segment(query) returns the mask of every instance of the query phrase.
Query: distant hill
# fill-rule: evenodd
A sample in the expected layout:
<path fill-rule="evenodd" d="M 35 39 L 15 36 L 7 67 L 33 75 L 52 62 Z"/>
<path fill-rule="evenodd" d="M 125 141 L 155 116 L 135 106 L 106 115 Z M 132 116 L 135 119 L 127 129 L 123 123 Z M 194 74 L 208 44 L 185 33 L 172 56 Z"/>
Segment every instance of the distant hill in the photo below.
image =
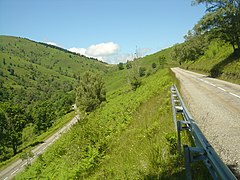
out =
<path fill-rule="evenodd" d="M 71 82 L 75 82 L 79 77 L 79 75 L 88 70 L 99 71 L 106 71 L 108 68 L 105 63 L 98 61 L 95 59 L 90 58 L 73 53 L 58 47 L 42 43 L 35 42 L 24 38 L 5 36 L 0 36 L 0 79 L 1 83 L 6 87 L 18 88 L 23 87 L 36 85 L 37 82 L 43 78 L 47 79 L 51 78 L 58 82 L 64 82 L 62 81 Z"/>
<path fill-rule="evenodd" d="M 109 67 L 106 63 L 101 62 L 97 60 L 73 53 L 58 47 L 42 43 L 35 42 L 24 38 L 5 36 L 0 36 L 0 120 L 0 161 L 3 162 L 19 152 L 18 149 L 25 149 L 26 143 L 22 138 L 23 132 L 28 132 L 30 127 L 36 136 L 40 135 L 54 125 L 58 119 L 72 110 L 72 106 L 75 102 L 75 90 L 82 74 L 87 71 L 97 72 L 102 74 L 108 71 Z M 15 124 L 10 128 L 10 124 Z M 10 138 L 11 134 L 15 138 Z"/>

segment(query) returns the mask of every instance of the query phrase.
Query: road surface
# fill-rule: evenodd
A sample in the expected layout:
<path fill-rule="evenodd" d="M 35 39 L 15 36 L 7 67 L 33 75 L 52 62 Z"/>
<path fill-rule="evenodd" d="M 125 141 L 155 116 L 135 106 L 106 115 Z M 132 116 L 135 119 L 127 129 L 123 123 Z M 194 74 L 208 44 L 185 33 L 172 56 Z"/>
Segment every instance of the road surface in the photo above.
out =
<path fill-rule="evenodd" d="M 76 115 L 72 120 L 67 123 L 64 127 L 59 130 L 46 140 L 42 143 L 40 144 L 32 150 L 33 155 L 34 155 L 31 159 L 27 160 L 23 160 L 19 159 L 6 168 L 0 171 L 0 180 L 4 180 L 11 179 L 18 173 L 22 171 L 23 171 L 27 164 L 32 162 L 34 160 L 41 154 L 55 141 L 65 132 L 69 130 L 71 126 L 77 122 L 79 118 L 79 115 Z"/>
<path fill-rule="evenodd" d="M 180 82 L 181 88 L 181 92 L 184 100 L 191 114 L 204 134 L 220 157 L 223 161 L 235 171 L 235 174 L 240 174 L 240 85 L 235 84 L 220 80 L 208 77 L 207 76 L 178 68 L 172 68 L 172 70 L 176 75 Z"/>

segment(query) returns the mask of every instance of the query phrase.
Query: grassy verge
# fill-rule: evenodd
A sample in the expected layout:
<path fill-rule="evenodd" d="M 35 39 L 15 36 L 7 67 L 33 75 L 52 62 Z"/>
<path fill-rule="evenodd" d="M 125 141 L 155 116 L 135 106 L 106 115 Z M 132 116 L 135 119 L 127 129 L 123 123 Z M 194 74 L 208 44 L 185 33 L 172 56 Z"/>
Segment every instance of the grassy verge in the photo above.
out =
<path fill-rule="evenodd" d="M 215 40 L 210 43 L 208 50 L 206 50 L 205 54 L 195 61 L 190 61 L 185 63 L 180 67 L 201 73 L 217 78 L 232 82 L 238 84 L 240 84 L 240 59 L 239 55 L 235 54 L 233 54 L 233 51 L 230 45 L 224 43 L 219 40 Z"/>
<path fill-rule="evenodd" d="M 16 160 L 21 158 L 23 150 L 24 151 L 29 151 L 39 144 L 45 140 L 57 131 L 73 118 L 75 116 L 75 112 L 70 112 L 72 113 L 67 114 L 64 116 L 60 118 L 56 121 L 55 125 L 50 128 L 49 130 L 37 137 L 36 138 L 34 141 L 27 145 L 23 147 L 20 147 L 19 152 L 18 154 L 11 158 L 6 161 L 0 163 L 0 169 L 4 169 L 5 168 L 11 164 L 16 161 Z"/>
<path fill-rule="evenodd" d="M 171 115 L 170 93 L 169 89 L 173 81 L 167 69 L 157 71 L 158 72 L 142 80 L 142 85 L 136 91 L 132 91 L 128 84 L 113 91 L 108 94 L 108 101 L 101 106 L 98 110 L 83 118 L 69 132 L 65 134 L 58 140 L 24 172 L 16 177 L 16 179 L 115 179 L 156 179 L 160 178 L 171 179 L 185 178 L 183 159 L 176 154 L 176 137 Z M 183 135 L 185 138 L 187 142 L 189 137 Z"/>
<path fill-rule="evenodd" d="M 102 162 L 100 168 L 89 178 L 98 179 L 153 179 L 172 178 L 180 177 L 184 178 L 182 158 L 179 158 L 176 152 L 176 142 L 170 142 L 167 137 L 173 137 L 176 141 L 175 130 L 170 116 L 171 107 L 169 103 L 169 95 L 166 89 L 164 92 L 161 92 L 139 106 L 137 110 L 133 115 L 133 120 L 123 132 L 114 138 L 109 145 L 110 152 L 106 158 Z"/>

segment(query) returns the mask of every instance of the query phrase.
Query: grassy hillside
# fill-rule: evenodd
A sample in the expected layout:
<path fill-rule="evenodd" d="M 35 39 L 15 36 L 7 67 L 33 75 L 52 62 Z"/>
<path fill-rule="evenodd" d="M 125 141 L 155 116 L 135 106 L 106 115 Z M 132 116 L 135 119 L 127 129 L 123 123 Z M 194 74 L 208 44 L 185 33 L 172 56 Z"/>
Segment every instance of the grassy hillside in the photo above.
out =
<path fill-rule="evenodd" d="M 172 112 L 170 102 L 170 87 L 175 81 L 174 77 L 167 68 L 178 65 L 177 61 L 171 59 L 172 47 L 134 61 L 130 62 L 131 66 L 124 64 L 121 70 L 116 66 L 109 66 L 100 62 L 70 53 L 65 50 L 19 38 L 9 37 L 1 37 L 0 47 L 2 60 L 1 65 L 2 88 L 9 88 L 14 93 L 14 97 L 7 94 L 13 102 L 20 101 L 23 105 L 28 104 L 27 108 L 28 112 L 33 112 L 32 120 L 27 123 L 37 124 L 42 117 L 36 116 L 42 112 L 47 112 L 43 118 L 63 116 L 67 111 L 64 106 L 69 106 L 74 103 L 75 95 L 75 87 L 80 78 L 81 73 L 88 70 L 101 72 L 106 83 L 107 95 L 107 101 L 101 104 L 99 108 L 88 114 L 82 114 L 82 119 L 73 127 L 71 131 L 65 134 L 31 165 L 15 179 L 68 179 L 185 179 L 183 157 L 177 155 L 176 136 L 171 116 Z M 230 47 L 216 42 L 212 42 L 205 54 L 195 61 L 185 62 L 181 67 L 208 72 L 221 61 L 216 60 L 207 66 L 199 66 L 208 58 L 223 59 L 231 54 Z M 199 179 L 207 179 L 209 175 L 204 168 L 198 166 L 192 170 L 193 176 Z M 183 144 L 190 144 L 188 136 L 183 134 Z M 131 88 L 133 79 L 139 83 L 136 89 Z M 229 72 L 233 72 L 231 63 Z M 0 146 L 0 152 L 6 152 Z M 25 93 L 26 98 L 19 98 Z M 54 119 L 49 119 L 51 124 Z M 222 50 L 222 46 L 227 49 Z"/>
<path fill-rule="evenodd" d="M 30 140 L 25 140 L 23 137 L 29 136 L 31 140 L 52 128 L 51 127 L 56 125 L 56 121 L 71 111 L 71 107 L 75 102 L 75 88 L 79 81 L 82 74 L 87 71 L 91 71 L 103 73 L 107 72 L 109 68 L 108 65 L 99 61 L 72 53 L 58 47 L 36 42 L 23 38 L 4 36 L 0 36 L 0 114 L 1 118 L 0 125 L 0 165 L 13 156 L 19 153 L 27 146 L 38 142 Z M 15 124 L 11 128 L 9 124 Z"/>
<path fill-rule="evenodd" d="M 19 87 L 23 86 L 27 83 L 30 85 L 34 85 L 38 79 L 45 76 L 49 77 L 54 78 L 58 81 L 68 81 L 73 82 L 77 79 L 79 75 L 88 70 L 96 70 L 103 71 L 107 70 L 107 65 L 94 59 L 93 59 L 78 55 L 56 47 L 50 45 L 34 42 L 30 40 L 21 38 L 5 36 L 0 36 L 0 60 L 1 58 L 0 65 L 1 69 L 0 72 L 1 76 L 0 79 L 6 86 L 11 87 Z"/>
<path fill-rule="evenodd" d="M 34 178 L 53 179 L 68 179 L 149 179 L 156 178 L 185 179 L 185 175 L 183 159 L 176 154 L 176 138 L 174 126 L 172 122 L 170 99 L 170 87 L 175 80 L 167 68 L 160 68 L 158 64 L 156 68 L 152 68 L 152 63 L 158 63 L 158 56 L 168 56 L 165 52 L 161 52 L 154 55 L 132 62 L 132 68 L 127 69 L 125 65 L 123 70 L 118 70 L 117 66 L 104 75 L 107 87 L 107 101 L 101 105 L 101 107 L 88 115 L 83 117 L 73 128 L 69 133 L 65 134 L 52 146 L 48 149 L 46 153 L 39 157 L 35 163 L 27 168 L 25 172 L 16 177 L 16 179 L 30 179 Z M 152 73 L 146 74 L 140 78 L 141 84 L 134 92 L 130 84 L 132 74 L 136 74 L 139 66 L 143 66 Z M 197 176 L 204 178 L 200 174 L 210 177 L 200 171 Z M 185 136 L 184 143 L 189 143 L 187 136 Z"/>
<path fill-rule="evenodd" d="M 190 60 L 182 64 L 182 67 L 191 70 L 206 74 L 210 76 L 233 82 L 239 84 L 240 84 L 240 59 L 239 55 L 233 54 L 233 50 L 231 46 L 230 45 L 223 42 L 221 40 L 215 39 L 210 42 L 205 52 L 204 51 L 204 55 L 200 56 L 197 60 L 193 61 Z"/>

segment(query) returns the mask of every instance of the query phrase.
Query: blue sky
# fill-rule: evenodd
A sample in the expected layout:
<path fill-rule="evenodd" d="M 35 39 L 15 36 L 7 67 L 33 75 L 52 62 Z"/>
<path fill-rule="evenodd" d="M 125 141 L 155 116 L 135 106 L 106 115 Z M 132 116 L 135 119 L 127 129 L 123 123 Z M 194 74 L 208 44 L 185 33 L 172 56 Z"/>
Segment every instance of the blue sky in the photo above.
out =
<path fill-rule="evenodd" d="M 110 63 L 117 63 L 120 61 L 125 61 L 132 58 L 136 50 L 136 45 L 139 56 L 153 53 L 177 43 L 183 42 L 183 37 L 205 13 L 205 6 L 191 6 L 191 0 L 37 0 L 0 0 L 0 34 L 24 37 L 37 41 L 51 43 L 64 48 L 101 59 Z"/>

